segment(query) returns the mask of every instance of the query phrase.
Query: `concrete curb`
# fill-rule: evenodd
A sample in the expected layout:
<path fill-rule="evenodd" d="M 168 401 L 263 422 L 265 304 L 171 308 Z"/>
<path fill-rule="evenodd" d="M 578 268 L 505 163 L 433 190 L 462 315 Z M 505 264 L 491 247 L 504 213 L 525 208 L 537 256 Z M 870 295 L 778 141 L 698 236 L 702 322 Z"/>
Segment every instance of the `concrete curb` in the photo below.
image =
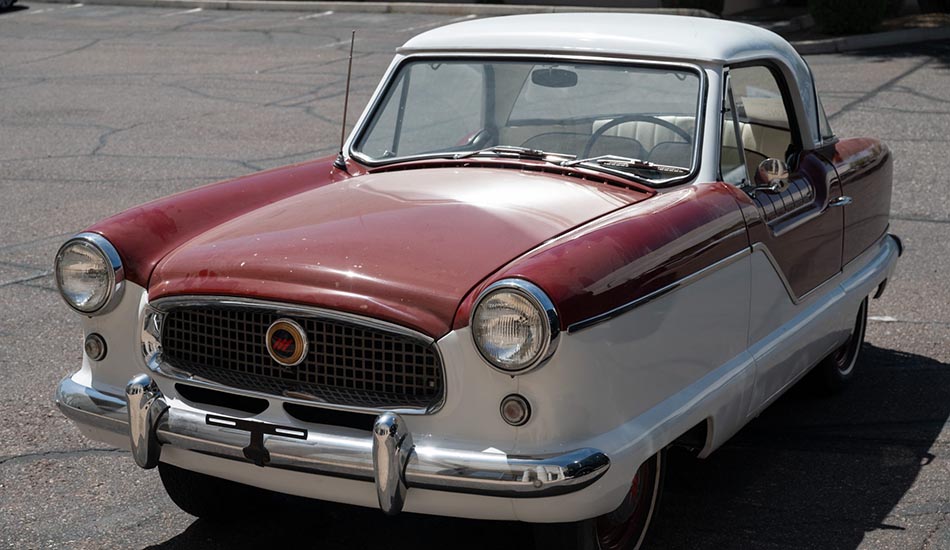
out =
<path fill-rule="evenodd" d="M 56 3 L 73 4 L 79 1 L 86 5 L 110 5 L 190 9 L 199 8 L 211 10 L 253 10 L 319 12 L 323 11 L 377 13 L 414 13 L 436 15 L 467 15 L 490 16 L 537 13 L 584 12 L 610 12 L 651 13 L 717 18 L 717 16 L 705 10 L 681 8 L 604 8 L 581 6 L 510 5 L 494 4 L 434 3 L 400 2 L 307 1 L 281 0 L 40 0 L 46 3 Z"/>
<path fill-rule="evenodd" d="M 312 12 L 413 13 L 436 15 L 462 16 L 466 15 L 493 16 L 536 13 L 597 12 L 651 13 L 714 18 L 719 16 L 705 10 L 682 8 L 605 8 L 581 6 L 520 5 L 448 3 L 397 2 L 313 1 L 283 0 L 40 0 L 47 3 L 73 4 L 79 1 L 87 5 L 108 5 L 189 9 L 201 8 L 211 10 L 258 10 Z M 950 39 L 950 27 L 908 29 L 861 35 L 792 42 L 792 46 L 802 55 L 827 54 Z M 784 25 L 785 30 L 810 28 L 814 23 L 809 15 L 794 18 Z"/>
<path fill-rule="evenodd" d="M 825 54 L 912 44 L 930 41 L 950 40 L 950 27 L 907 29 L 870 34 L 792 42 L 792 46 L 802 55 Z"/>

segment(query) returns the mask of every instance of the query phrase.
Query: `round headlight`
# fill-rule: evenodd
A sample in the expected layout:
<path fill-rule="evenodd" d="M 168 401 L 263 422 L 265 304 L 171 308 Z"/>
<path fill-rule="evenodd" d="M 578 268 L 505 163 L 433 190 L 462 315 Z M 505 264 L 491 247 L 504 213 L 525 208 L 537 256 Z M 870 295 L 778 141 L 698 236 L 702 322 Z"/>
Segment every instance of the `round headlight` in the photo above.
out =
<path fill-rule="evenodd" d="M 70 307 L 85 314 L 101 313 L 107 311 L 119 294 L 123 277 L 121 261 L 114 247 L 103 237 L 97 234 L 83 233 L 69 240 L 60 248 L 55 261 L 55 275 L 57 285 L 63 298 Z"/>
<path fill-rule="evenodd" d="M 536 285 L 520 279 L 507 279 L 493 284 L 483 292 L 472 313 L 471 328 L 476 347 L 484 359 L 498 369 L 508 373 L 522 372 L 539 365 L 553 353 L 557 343 L 559 323 L 552 301 Z"/>

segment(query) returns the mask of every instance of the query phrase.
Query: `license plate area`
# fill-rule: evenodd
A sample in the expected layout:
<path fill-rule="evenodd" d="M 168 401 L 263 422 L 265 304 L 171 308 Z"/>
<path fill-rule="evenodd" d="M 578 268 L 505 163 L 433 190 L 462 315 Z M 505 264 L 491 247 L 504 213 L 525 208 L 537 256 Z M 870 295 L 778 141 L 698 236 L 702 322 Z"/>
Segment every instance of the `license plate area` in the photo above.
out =
<path fill-rule="evenodd" d="M 256 465 L 262 467 L 271 461 L 269 452 L 264 446 L 264 435 L 278 436 L 301 440 L 306 440 L 308 436 L 308 430 L 289 426 L 285 426 L 257 421 L 207 414 L 205 419 L 207 425 L 234 429 L 248 432 L 250 437 L 249 444 L 243 450 L 244 457 Z"/>

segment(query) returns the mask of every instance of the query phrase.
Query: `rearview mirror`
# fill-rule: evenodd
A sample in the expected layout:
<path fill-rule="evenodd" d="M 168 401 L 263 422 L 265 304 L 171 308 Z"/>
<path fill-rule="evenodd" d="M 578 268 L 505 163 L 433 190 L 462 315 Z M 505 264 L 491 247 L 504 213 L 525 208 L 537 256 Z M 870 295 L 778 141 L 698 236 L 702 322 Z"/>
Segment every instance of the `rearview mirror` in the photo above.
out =
<path fill-rule="evenodd" d="M 538 69 L 531 72 L 531 79 L 534 84 L 539 86 L 551 88 L 566 88 L 575 86 L 578 81 L 578 76 L 575 72 L 563 69 L 549 68 L 544 69 Z"/>
<path fill-rule="evenodd" d="M 758 165 L 755 175 L 755 191 L 761 191 L 774 194 L 783 192 L 788 188 L 789 184 L 788 180 L 789 176 L 789 172 L 787 164 L 783 160 L 772 158 L 767 158 Z"/>

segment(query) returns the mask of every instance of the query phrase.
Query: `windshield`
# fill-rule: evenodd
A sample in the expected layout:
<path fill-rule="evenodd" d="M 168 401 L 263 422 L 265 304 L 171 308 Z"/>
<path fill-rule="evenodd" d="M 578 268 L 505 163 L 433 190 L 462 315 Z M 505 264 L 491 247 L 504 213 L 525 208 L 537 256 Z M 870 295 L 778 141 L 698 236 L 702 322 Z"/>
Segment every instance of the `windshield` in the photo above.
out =
<path fill-rule="evenodd" d="M 693 167 L 701 83 L 698 72 L 685 68 L 596 63 L 470 59 L 436 60 L 412 60 L 401 65 L 352 146 L 353 153 L 364 162 L 378 164 L 422 157 L 455 157 L 512 153 L 512 148 L 529 149 L 536 157 L 539 152 L 565 159 L 621 158 L 644 162 L 628 163 L 602 163 L 597 166 L 614 171 L 635 172 L 639 179 L 662 180 L 690 173 Z M 666 170 L 643 170 L 650 164 L 661 165 Z"/>

